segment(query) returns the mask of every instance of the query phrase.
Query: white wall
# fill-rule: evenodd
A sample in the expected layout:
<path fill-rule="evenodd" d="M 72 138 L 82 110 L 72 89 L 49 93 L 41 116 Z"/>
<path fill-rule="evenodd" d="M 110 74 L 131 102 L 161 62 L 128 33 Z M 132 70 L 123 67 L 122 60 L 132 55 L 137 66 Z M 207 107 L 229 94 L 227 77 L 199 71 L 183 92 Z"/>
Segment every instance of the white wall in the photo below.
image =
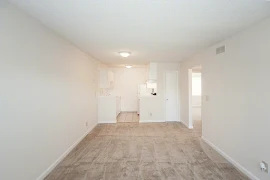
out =
<path fill-rule="evenodd" d="M 195 120 L 201 120 L 201 96 L 192 96 L 192 119 Z"/>
<path fill-rule="evenodd" d="M 138 107 L 138 85 L 146 82 L 146 68 L 140 67 L 142 68 L 130 68 L 132 69 L 124 68 L 110 68 L 114 73 L 114 87 L 108 91 L 112 94 L 111 95 L 121 96 L 121 111 L 129 111 L 127 112 L 137 111 Z"/>
<path fill-rule="evenodd" d="M 193 71 L 192 76 L 192 119 L 195 120 L 201 120 L 201 73 L 194 73 Z"/>
<path fill-rule="evenodd" d="M 194 107 L 197 106 L 195 107 L 200 107 L 201 105 L 201 96 L 192 96 L 192 106 Z"/>
<path fill-rule="evenodd" d="M 263 22 L 235 36 L 208 49 L 201 54 L 181 64 L 181 116 L 183 121 L 188 122 L 188 69 L 198 65 L 202 65 L 202 93 L 209 96 L 209 102 L 203 102 L 202 108 L 203 130 L 203 137 L 208 140 L 236 162 L 233 162 L 240 167 L 254 179 L 268 180 L 270 176 L 260 171 L 259 167 L 259 163 L 262 159 L 270 164 L 270 144 L 268 140 L 270 136 L 270 124 L 269 101 L 264 101 L 270 98 L 270 83 L 266 80 L 269 76 L 270 58 L 269 48 L 270 46 L 270 18 Z M 226 45 L 226 53 L 216 56 L 215 49 L 221 45 Z"/>
<path fill-rule="evenodd" d="M 0 82 L 1 86 L 0 91 L 1 96 L 0 105 L 0 139 L 1 143 L 0 152 L 0 179 L 7 180 L 32 180 L 36 179 L 51 165 L 72 145 L 90 129 L 94 127 L 97 123 L 97 101 L 95 95 L 96 88 L 97 62 L 91 59 L 85 54 L 48 31 L 44 30 L 42 26 L 26 17 L 15 9 L 9 5 L 0 9 Z M 85 126 L 88 121 L 88 127 Z"/>
<path fill-rule="evenodd" d="M 192 95 L 195 96 L 201 96 L 201 73 L 192 73 Z"/>
<path fill-rule="evenodd" d="M 158 63 L 157 82 L 157 96 L 155 96 L 155 99 L 151 98 L 150 99 L 144 98 L 144 102 L 149 100 L 153 102 L 151 108 L 145 109 L 145 111 L 141 108 L 142 111 L 140 113 L 144 115 L 140 116 L 140 121 L 145 121 L 145 122 L 150 120 L 154 122 L 158 122 L 162 121 L 164 122 L 166 118 L 165 115 L 165 72 L 171 70 L 180 72 L 179 71 L 180 67 L 180 63 Z M 152 114 L 152 116 L 149 115 Z M 149 104 L 151 103 L 146 103 Z"/>
<path fill-rule="evenodd" d="M 157 122 L 163 122 L 166 120 L 160 115 L 160 111 L 159 113 L 158 110 L 163 108 L 163 104 L 161 103 L 160 102 L 160 98 L 156 96 L 143 96 L 141 97 L 140 98 L 140 122 L 146 123 Z"/>

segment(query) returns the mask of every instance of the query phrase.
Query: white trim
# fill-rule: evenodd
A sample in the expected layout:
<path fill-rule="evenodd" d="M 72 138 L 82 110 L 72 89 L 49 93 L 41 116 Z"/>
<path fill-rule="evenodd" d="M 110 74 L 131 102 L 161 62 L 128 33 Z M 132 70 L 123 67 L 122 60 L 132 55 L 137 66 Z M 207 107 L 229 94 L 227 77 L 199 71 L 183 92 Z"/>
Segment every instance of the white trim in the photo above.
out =
<path fill-rule="evenodd" d="M 180 73 L 178 69 L 177 71 L 177 114 L 178 118 L 177 116 L 178 121 L 176 122 L 181 122 L 180 109 L 180 81 L 179 83 L 180 76 L 179 78 Z"/>
<path fill-rule="evenodd" d="M 115 121 L 102 121 L 97 123 L 101 124 L 114 124 L 118 122 Z"/>
<path fill-rule="evenodd" d="M 140 120 L 139 123 L 163 123 L 167 121 L 161 120 L 142 120 L 144 121 Z"/>
<path fill-rule="evenodd" d="M 246 169 L 232 158 L 211 142 L 204 137 L 202 135 L 202 140 L 204 141 L 215 150 L 226 159 L 233 165 L 243 173 L 251 179 L 254 180 L 261 180 L 249 171 Z"/>
<path fill-rule="evenodd" d="M 193 129 L 195 127 L 191 126 L 188 126 L 185 122 L 181 121 L 179 122 L 181 123 L 187 127 L 189 129 Z"/>
<path fill-rule="evenodd" d="M 119 113 L 137 113 L 137 111 L 122 111 Z"/>
<path fill-rule="evenodd" d="M 188 107 L 189 105 L 188 111 L 189 115 L 188 116 L 189 118 L 188 127 L 192 127 L 193 129 L 193 123 L 192 110 L 193 106 L 192 108 L 192 69 L 188 69 L 188 98 L 189 102 Z"/>
<path fill-rule="evenodd" d="M 41 180 L 45 179 L 54 168 L 69 154 L 83 139 L 97 126 L 97 124 L 87 130 L 79 139 L 64 152 L 53 164 L 48 167 L 48 169 L 43 172 L 37 179 L 37 180 Z"/>

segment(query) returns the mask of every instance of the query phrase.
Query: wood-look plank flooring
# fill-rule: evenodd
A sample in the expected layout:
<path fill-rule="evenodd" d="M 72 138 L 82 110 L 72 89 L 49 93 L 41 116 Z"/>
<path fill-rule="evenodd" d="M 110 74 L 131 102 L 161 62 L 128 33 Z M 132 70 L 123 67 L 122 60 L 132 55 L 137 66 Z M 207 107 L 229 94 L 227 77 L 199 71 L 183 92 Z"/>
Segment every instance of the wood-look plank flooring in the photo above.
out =
<path fill-rule="evenodd" d="M 194 123 L 195 130 L 189 130 L 180 123 L 172 122 L 170 123 L 154 123 L 148 124 L 130 123 L 108 124 L 99 124 L 47 177 L 46 180 L 246 180 L 249 179 L 235 169 L 232 165 L 206 144 L 200 139 L 201 133 L 200 122 Z"/>
<path fill-rule="evenodd" d="M 138 123 L 139 121 L 139 115 L 135 112 L 122 112 L 118 115 L 117 120 L 118 123 L 124 123 L 122 122 L 127 123 Z"/>

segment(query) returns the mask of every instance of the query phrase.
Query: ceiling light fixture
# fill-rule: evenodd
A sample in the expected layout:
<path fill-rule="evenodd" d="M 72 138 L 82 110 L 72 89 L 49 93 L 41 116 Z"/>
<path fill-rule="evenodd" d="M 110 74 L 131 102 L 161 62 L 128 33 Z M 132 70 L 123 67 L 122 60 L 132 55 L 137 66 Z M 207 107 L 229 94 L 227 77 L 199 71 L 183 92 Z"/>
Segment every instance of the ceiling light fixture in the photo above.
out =
<path fill-rule="evenodd" d="M 126 68 L 132 68 L 132 65 L 126 65 Z"/>
<path fill-rule="evenodd" d="M 130 52 L 126 52 L 122 51 L 118 53 L 123 57 L 128 57 L 132 54 Z"/>

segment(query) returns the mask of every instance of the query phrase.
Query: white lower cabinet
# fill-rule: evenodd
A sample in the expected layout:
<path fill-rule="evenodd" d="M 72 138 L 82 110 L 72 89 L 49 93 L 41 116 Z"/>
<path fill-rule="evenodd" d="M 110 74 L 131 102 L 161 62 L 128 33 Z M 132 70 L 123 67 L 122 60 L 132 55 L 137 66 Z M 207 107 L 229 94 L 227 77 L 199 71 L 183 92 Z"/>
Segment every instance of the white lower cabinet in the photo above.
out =
<path fill-rule="evenodd" d="M 117 117 L 120 113 L 121 111 L 121 97 L 111 96 L 102 96 L 98 97 L 98 123 L 116 123 L 117 121 Z"/>

